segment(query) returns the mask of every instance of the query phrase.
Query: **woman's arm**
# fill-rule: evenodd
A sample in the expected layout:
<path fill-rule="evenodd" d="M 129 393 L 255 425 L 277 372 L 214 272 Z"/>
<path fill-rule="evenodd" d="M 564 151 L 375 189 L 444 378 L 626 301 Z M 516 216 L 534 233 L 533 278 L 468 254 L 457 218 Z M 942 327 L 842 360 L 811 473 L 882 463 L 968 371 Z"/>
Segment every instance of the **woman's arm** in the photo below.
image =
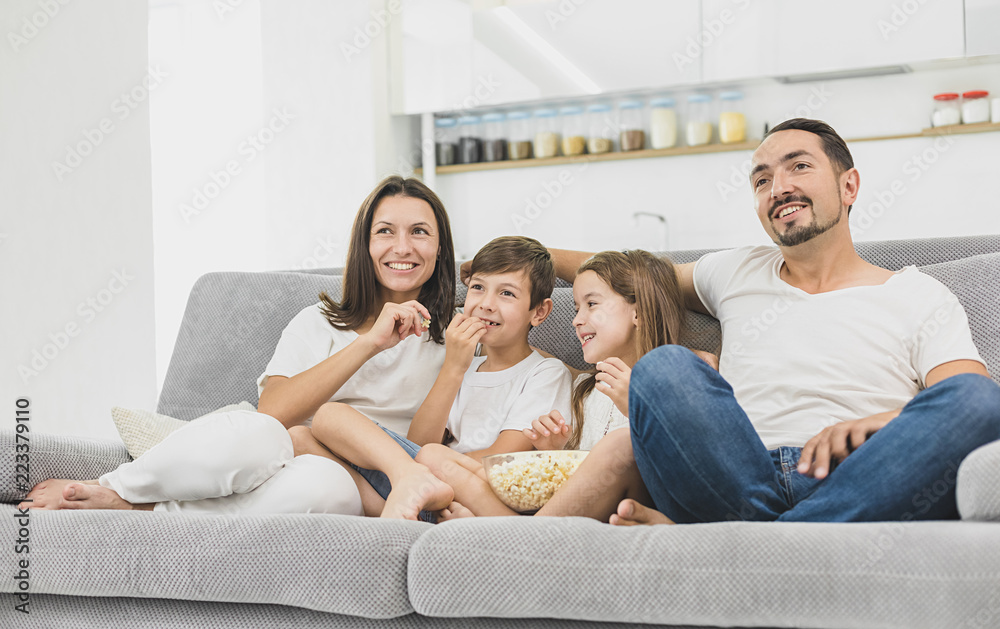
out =
<path fill-rule="evenodd" d="M 401 304 L 385 303 L 371 329 L 360 335 L 343 349 L 312 367 L 292 377 L 269 376 L 260 397 L 258 411 L 276 418 L 287 427 L 299 424 L 315 414 L 321 405 L 330 400 L 364 363 L 383 350 L 393 347 L 408 336 L 422 334 L 421 317 L 431 317 L 426 309 L 415 300 Z"/>

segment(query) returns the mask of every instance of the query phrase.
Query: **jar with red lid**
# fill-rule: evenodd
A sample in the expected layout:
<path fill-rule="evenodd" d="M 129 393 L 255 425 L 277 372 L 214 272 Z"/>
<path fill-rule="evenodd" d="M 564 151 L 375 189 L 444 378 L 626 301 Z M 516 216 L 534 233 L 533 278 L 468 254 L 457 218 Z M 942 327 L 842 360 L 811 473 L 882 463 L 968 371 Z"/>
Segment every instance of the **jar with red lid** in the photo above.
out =
<path fill-rule="evenodd" d="M 986 123 L 990 121 L 990 106 L 988 98 L 990 92 L 980 90 L 978 91 L 971 91 L 963 93 L 962 114 L 962 122 L 965 124 Z"/>
<path fill-rule="evenodd" d="M 942 93 L 934 95 L 934 108 L 932 116 L 932 127 L 939 127 L 959 124 L 962 122 L 960 94 L 954 93 Z"/>

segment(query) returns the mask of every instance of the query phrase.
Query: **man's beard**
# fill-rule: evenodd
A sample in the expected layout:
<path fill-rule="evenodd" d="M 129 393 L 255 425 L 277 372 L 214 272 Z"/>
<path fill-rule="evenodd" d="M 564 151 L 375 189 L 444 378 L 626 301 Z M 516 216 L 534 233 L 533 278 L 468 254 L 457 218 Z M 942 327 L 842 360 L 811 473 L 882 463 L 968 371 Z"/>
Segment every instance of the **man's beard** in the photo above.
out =
<path fill-rule="evenodd" d="M 796 197 L 787 198 L 775 203 L 775 207 L 792 202 L 808 203 L 813 217 L 810 223 L 806 225 L 792 225 L 783 233 L 779 233 L 775 229 L 774 243 L 784 247 L 792 247 L 806 242 L 828 231 L 838 224 L 841 218 L 840 212 L 829 222 L 821 225 L 817 223 L 817 219 L 812 201 L 807 197 Z M 838 201 L 841 199 L 838 190 Z"/>

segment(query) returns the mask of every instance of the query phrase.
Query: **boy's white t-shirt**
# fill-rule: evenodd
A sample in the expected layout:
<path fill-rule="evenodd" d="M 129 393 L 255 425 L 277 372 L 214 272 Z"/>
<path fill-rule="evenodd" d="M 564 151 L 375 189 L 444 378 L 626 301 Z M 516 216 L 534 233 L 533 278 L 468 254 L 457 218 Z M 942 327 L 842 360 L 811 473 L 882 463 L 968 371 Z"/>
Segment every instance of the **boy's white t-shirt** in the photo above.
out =
<path fill-rule="evenodd" d="M 583 416 L 583 422 L 579 450 L 591 450 L 598 441 L 611 432 L 629 425 L 629 418 L 621 413 L 610 397 L 595 387 L 584 401 Z M 580 374 L 573 386 L 578 386 L 590 374 Z"/>
<path fill-rule="evenodd" d="M 566 417 L 570 417 L 572 379 L 569 371 L 559 359 L 543 357 L 533 350 L 530 355 L 512 367 L 498 372 L 477 372 L 487 357 L 474 357 L 471 365 L 463 377 L 462 385 L 450 410 L 447 427 L 454 439 L 448 446 L 461 453 L 484 449 L 492 445 L 501 431 L 529 429 L 533 420 L 556 409 Z"/>
<path fill-rule="evenodd" d="M 411 421 L 430 390 L 444 361 L 445 347 L 432 341 L 426 330 L 420 337 L 409 336 L 392 348 L 383 351 L 371 358 L 346 381 L 330 400 L 347 404 L 383 426 L 401 435 L 406 435 Z M 292 377 L 314 366 L 343 349 L 359 337 L 356 332 L 335 329 L 327 320 L 320 309 L 320 303 L 305 308 L 296 315 L 284 330 L 271 359 L 258 381 L 259 394 L 270 376 Z M 304 423 L 311 424 L 312 417 Z"/>
<path fill-rule="evenodd" d="M 813 295 L 792 286 L 779 277 L 783 257 L 777 248 L 760 246 L 713 253 L 700 258 L 694 269 L 694 286 L 704 306 L 720 321 L 723 339 L 719 372 L 732 385 L 736 398 L 768 449 L 784 446 L 800 447 L 829 425 L 903 407 L 919 392 L 929 371 L 946 362 L 964 359 L 982 362 L 971 336 L 965 311 L 947 287 L 913 267 L 903 268 L 882 285 L 854 287 Z"/>

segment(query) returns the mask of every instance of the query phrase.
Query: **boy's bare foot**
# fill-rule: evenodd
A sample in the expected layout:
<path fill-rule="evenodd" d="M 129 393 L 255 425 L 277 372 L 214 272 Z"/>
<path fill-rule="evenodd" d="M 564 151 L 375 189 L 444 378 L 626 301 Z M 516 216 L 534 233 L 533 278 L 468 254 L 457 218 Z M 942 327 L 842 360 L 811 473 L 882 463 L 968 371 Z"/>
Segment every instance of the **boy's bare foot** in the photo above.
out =
<path fill-rule="evenodd" d="M 417 520 L 421 510 L 437 511 L 445 508 L 454 500 L 454 491 L 450 486 L 436 477 L 425 466 L 419 466 L 423 469 L 418 473 L 408 474 L 393 485 L 380 517 L 387 518 Z"/>
<path fill-rule="evenodd" d="M 100 486 L 96 480 L 90 481 L 79 481 L 64 479 L 51 479 L 41 482 L 33 488 L 26 498 L 32 501 L 19 503 L 19 508 L 28 508 L 40 510 L 79 509 L 133 509 L 132 505 L 124 500 L 114 491 Z"/>
<path fill-rule="evenodd" d="M 612 525 L 621 526 L 649 525 L 666 524 L 673 524 L 675 523 L 660 512 L 648 507 L 644 506 L 632 499 L 624 499 L 619 503 L 616 514 L 611 515 L 609 521 Z"/>
<path fill-rule="evenodd" d="M 438 512 L 438 522 L 464 518 L 476 517 L 474 513 L 464 506 L 457 502 L 453 501 L 449 506 L 443 509 Z"/>

